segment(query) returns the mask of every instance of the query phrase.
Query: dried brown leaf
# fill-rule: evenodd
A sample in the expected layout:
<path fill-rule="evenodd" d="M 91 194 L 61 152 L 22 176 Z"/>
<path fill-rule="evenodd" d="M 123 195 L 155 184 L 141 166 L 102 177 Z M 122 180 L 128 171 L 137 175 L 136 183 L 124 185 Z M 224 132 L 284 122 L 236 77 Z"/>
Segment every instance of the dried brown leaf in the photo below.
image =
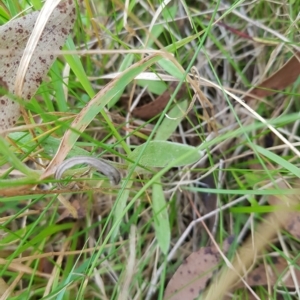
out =
<path fill-rule="evenodd" d="M 209 247 L 204 247 L 196 252 L 192 253 L 176 271 L 167 286 L 164 297 L 165 300 L 190 300 L 197 298 L 201 292 L 205 289 L 206 285 L 216 269 L 221 260 L 221 257 L 219 252 L 214 245 Z M 229 238 L 224 241 L 223 246 L 224 251 L 227 252 L 232 241 L 232 238 Z"/>
<path fill-rule="evenodd" d="M 39 86 L 44 79 L 50 67 L 58 55 L 54 53 L 61 49 L 74 24 L 76 15 L 75 2 L 70 0 L 63 2 L 56 7 L 51 15 L 35 49 L 34 54 L 30 62 L 25 76 L 22 94 L 22 98 L 29 101 L 34 95 Z M 15 94 L 15 83 L 17 71 L 25 48 L 39 14 L 39 12 L 34 12 L 22 17 L 11 21 L 0 27 L 0 48 L 2 51 L 0 55 L 0 81 L 1 85 L 7 88 L 9 94 Z M 14 126 L 21 114 L 19 103 L 12 101 L 11 97 L 7 95 L 0 98 L 0 130 L 4 130 Z"/>
<path fill-rule="evenodd" d="M 278 91 L 282 90 L 292 84 L 299 77 L 300 73 L 300 53 L 296 53 L 293 57 L 276 72 L 266 79 L 251 91 L 250 95 L 245 98 L 245 101 L 250 100 L 253 98 L 252 96 L 263 98 L 274 94 Z"/>
<path fill-rule="evenodd" d="M 161 95 L 157 97 L 154 101 L 139 107 L 133 109 L 132 114 L 135 117 L 145 120 L 149 120 L 157 115 L 162 112 L 168 103 L 171 97 L 171 95 L 175 90 L 178 84 L 178 82 L 173 82 L 167 90 Z M 177 94 L 176 97 L 178 99 L 182 98 L 186 93 L 187 95 L 187 90 L 185 85 L 182 85 Z"/>

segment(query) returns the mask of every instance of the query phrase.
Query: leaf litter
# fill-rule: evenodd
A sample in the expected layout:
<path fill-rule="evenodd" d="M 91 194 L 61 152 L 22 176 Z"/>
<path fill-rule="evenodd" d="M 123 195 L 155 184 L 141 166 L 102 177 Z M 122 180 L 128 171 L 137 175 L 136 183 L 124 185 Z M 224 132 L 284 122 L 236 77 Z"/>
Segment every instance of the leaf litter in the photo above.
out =
<path fill-rule="evenodd" d="M 292 73 L 287 72 L 287 67 L 284 66 L 282 69 L 285 70 L 282 72 L 283 76 L 284 74 L 289 77 L 290 78 L 287 84 L 285 85 L 289 85 L 292 81 L 293 82 L 289 76 L 288 75 Z M 253 274 L 252 279 L 255 281 L 255 279 L 259 278 L 260 273 L 264 271 L 264 269 L 256 271 L 259 274 L 257 275 L 254 271 L 258 269 L 253 270 L 253 273 L 249 274 Z M 285 227 L 287 231 L 288 230 L 293 234 L 292 228 L 293 230 L 295 223 L 294 223 L 289 226 Z M 277 88 L 271 84 L 266 84 L 265 87 L 272 89 L 278 89 L 279 87 L 279 82 Z M 263 97 L 270 95 L 271 94 L 257 94 L 256 95 L 255 90 L 251 94 L 256 96 Z M 1 85 L 9 90 L 9 86 L 6 81 L 1 80 L 3 81 Z M 259 90 L 264 90 L 260 88 L 265 86 L 264 85 L 263 83 L 259 85 Z M 263 285 L 262 282 L 265 282 L 261 279 L 257 280 L 256 281 L 262 283 L 259 285 Z M 266 81 L 271 78 L 271 82 L 275 80 L 271 76 L 264 82 L 268 82 Z M 211 248 L 205 247 L 209 249 L 208 252 L 210 252 L 214 253 L 214 252 Z M 298 75 L 296 73 L 296 77 L 293 74 L 293 78 L 297 78 Z M 214 262 L 214 258 L 210 258 L 211 261 Z M 253 283 L 249 283 L 250 285 L 253 284 L 254 286 L 254 282 Z M 287 65 L 291 66 L 291 63 Z M 217 262 L 217 259 L 215 259 L 215 262 Z M 300 222 L 298 221 L 297 225 Z M 294 68 L 291 70 L 295 70 Z M 297 216 L 295 216 L 296 220 Z M 187 299 L 189 298 L 185 298 L 183 299 Z M 299 63 L 298 59 L 297 62 Z M 185 272 L 189 273 L 188 271 Z M 11 121 L 12 120 L 8 121 L 11 122 Z M 207 284 L 207 279 L 206 282 Z"/>
<path fill-rule="evenodd" d="M 166 288 L 164 300 L 177 300 L 181 299 L 190 300 L 196 299 L 205 289 L 209 281 L 215 274 L 217 270 L 216 266 L 222 261 L 219 253 L 214 246 L 211 247 L 204 247 L 188 256 L 186 260 L 179 267 L 173 275 Z M 244 277 L 245 282 L 239 282 L 231 287 L 231 292 L 245 287 L 245 283 L 250 287 L 263 286 L 272 286 L 277 288 L 281 286 L 289 288 L 296 288 L 294 279 L 291 274 L 288 263 L 286 258 L 270 256 L 269 262 L 259 264 Z M 270 237 L 281 227 L 285 229 L 296 238 L 299 239 L 300 231 L 300 214 L 292 209 L 296 202 L 294 198 L 281 198 L 277 196 L 270 196 L 268 200 L 271 205 L 285 205 L 288 210 L 283 216 L 279 211 L 268 215 L 267 222 L 260 227 L 257 232 L 260 236 L 263 229 L 267 231 L 266 236 Z M 264 244 L 270 240 L 266 238 L 258 237 L 257 242 L 250 240 L 241 248 L 244 254 L 251 248 L 250 244 L 254 243 L 255 247 L 261 249 L 257 244 L 264 240 Z M 277 186 L 281 189 L 285 189 L 290 188 L 284 182 L 280 182 Z M 300 279 L 300 270 L 296 267 L 294 271 L 298 283 Z M 298 257 L 295 260 L 291 259 L 291 265 L 298 266 L 300 262 Z M 230 244 L 225 240 L 223 247 L 225 254 Z M 251 292 L 245 291 L 249 293 L 249 299 L 257 299 Z M 240 262 L 245 263 L 242 253 L 240 257 Z M 274 222 L 278 222 L 276 226 Z M 248 267 L 245 264 L 244 268 Z"/>
<path fill-rule="evenodd" d="M 204 247 L 193 253 L 189 255 L 183 263 L 178 268 L 169 282 L 165 291 L 164 300 L 183 300 L 195 299 L 205 290 L 206 286 L 210 279 L 217 270 L 218 265 L 221 261 L 221 255 L 217 249 L 214 245 L 212 246 Z M 223 246 L 223 251 L 227 252 L 234 238 L 230 237 L 224 241 Z"/>
<path fill-rule="evenodd" d="M 21 114 L 21 107 L 19 103 L 13 100 L 15 93 L 15 82 L 19 65 L 29 38 L 33 30 L 36 21 L 39 15 L 40 11 L 36 11 L 11 21 L 0 27 L 0 49 L 2 50 L 0 56 L 0 84 L 2 88 L 7 89 L 7 95 L 0 97 L 0 133 L 14 126 Z M 48 71 L 52 64 L 58 56 L 57 52 L 61 49 L 72 29 L 75 22 L 76 15 L 75 2 L 69 0 L 61 3 L 55 8 L 48 21 L 37 44 L 25 75 L 21 98 L 25 100 L 29 100 L 33 97 L 41 83 L 45 80 Z"/>
<path fill-rule="evenodd" d="M 300 52 L 297 52 L 277 71 L 269 77 L 262 81 L 259 85 L 255 87 L 245 99 L 245 101 L 251 100 L 254 97 L 259 97 L 261 98 L 273 95 L 277 92 L 284 89 L 294 83 L 300 75 Z"/>

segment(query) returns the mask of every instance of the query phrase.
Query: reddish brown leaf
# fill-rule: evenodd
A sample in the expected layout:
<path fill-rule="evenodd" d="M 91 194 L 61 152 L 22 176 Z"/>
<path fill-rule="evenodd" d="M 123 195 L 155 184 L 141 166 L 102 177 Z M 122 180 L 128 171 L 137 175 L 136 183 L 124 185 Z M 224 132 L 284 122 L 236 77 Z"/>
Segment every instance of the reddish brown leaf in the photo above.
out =
<path fill-rule="evenodd" d="M 148 120 L 154 117 L 163 111 L 166 106 L 168 103 L 171 97 L 171 95 L 175 90 L 178 84 L 178 82 L 173 82 L 170 86 L 163 94 L 159 96 L 152 102 L 136 108 L 131 112 L 133 116 L 144 120 Z M 183 84 L 177 93 L 176 98 L 178 99 L 182 98 L 187 92 L 186 93 L 186 88 Z"/>
<path fill-rule="evenodd" d="M 266 79 L 260 84 L 252 90 L 250 95 L 245 98 L 245 101 L 252 99 L 251 95 L 252 96 L 263 98 L 274 94 L 279 91 L 284 89 L 296 81 L 296 80 L 300 74 L 300 53 L 296 53 L 291 59 L 276 72 Z"/>

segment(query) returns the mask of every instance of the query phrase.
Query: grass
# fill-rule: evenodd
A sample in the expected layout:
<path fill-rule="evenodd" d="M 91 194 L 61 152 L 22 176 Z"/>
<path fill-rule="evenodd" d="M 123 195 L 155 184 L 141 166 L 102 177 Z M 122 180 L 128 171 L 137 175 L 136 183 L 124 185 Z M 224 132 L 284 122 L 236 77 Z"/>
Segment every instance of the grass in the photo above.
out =
<path fill-rule="evenodd" d="M 162 299 L 167 284 L 177 268 L 189 254 L 212 241 L 203 225 L 205 221 L 218 244 L 231 234 L 237 238 L 232 253 L 252 234 L 255 227 L 262 222 L 265 213 L 276 210 L 277 206 L 271 207 L 266 203 L 271 195 L 293 195 L 294 190 L 283 190 L 271 184 L 283 177 L 292 184 L 300 176 L 299 163 L 299 78 L 289 87 L 265 99 L 243 102 L 243 94 L 281 68 L 299 47 L 299 3 L 291 1 L 279 2 L 261 0 L 253 2 L 237 1 L 231 4 L 223 1 L 172 1 L 160 12 L 162 1 L 84 1 L 84 6 L 79 5 L 74 30 L 67 40 L 62 52 L 49 71 L 47 81 L 43 82 L 32 101 L 23 103 L 31 123 L 26 125 L 22 117 L 8 132 L 9 139 L 0 139 L 0 191 L 4 192 L 0 200 L 0 276 L 1 280 L 0 297 L 8 287 L 12 289 L 9 299 Z M 123 179 L 119 186 L 111 186 L 107 178 L 83 165 L 67 171 L 61 180 L 55 180 L 53 175 L 42 178 L 45 168 L 57 153 L 61 140 L 67 147 L 58 151 L 57 161 L 78 155 L 89 155 L 106 159 L 121 172 Z M 170 79 L 179 82 L 167 105 L 157 116 L 142 120 L 130 114 L 136 104 L 140 106 L 156 98 L 168 88 Z M 283 230 L 281 239 L 271 239 L 272 250 L 265 250 L 286 258 L 296 257 L 300 244 L 295 236 Z M 35 9 L 41 8 L 42 0 L 11 1 L 1 1 L 0 20 L 2 25 L 31 6 Z M 270 286 L 271 299 L 297 299 L 288 287 L 282 287 L 280 296 L 277 288 Z M 245 299 L 249 293 L 247 289 L 234 292 L 236 299 Z M 176 95 L 181 85 L 186 88 L 186 96 L 179 100 Z M 268 287 L 253 288 L 257 293 L 266 295 Z M 202 94 L 193 102 L 191 98 L 199 87 Z M 72 207 L 80 217 L 76 220 L 69 214 Z M 208 216 L 217 216 L 212 228 Z M 210 181 L 209 189 L 202 184 L 206 180 Z M 159 79 L 151 81 L 147 72 Z M 208 203 L 204 201 L 209 194 L 213 195 Z M 75 181 L 79 189 L 71 187 Z M 173 142 L 172 147 L 166 141 Z"/>

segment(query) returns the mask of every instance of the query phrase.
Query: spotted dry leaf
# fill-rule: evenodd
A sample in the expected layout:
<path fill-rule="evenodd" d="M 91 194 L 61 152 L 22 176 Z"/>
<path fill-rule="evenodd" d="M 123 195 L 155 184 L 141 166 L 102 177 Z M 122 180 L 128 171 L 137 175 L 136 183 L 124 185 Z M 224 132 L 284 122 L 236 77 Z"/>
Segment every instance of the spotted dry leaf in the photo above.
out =
<path fill-rule="evenodd" d="M 204 247 L 193 253 L 189 256 L 187 258 L 182 265 L 180 265 L 169 282 L 165 291 L 164 300 L 191 300 L 196 299 L 202 292 L 213 275 L 217 270 L 218 265 L 221 260 L 221 256 L 219 252 L 214 245 L 210 247 Z M 224 251 L 227 252 L 232 241 L 232 236 L 224 241 L 223 246 Z"/>
<path fill-rule="evenodd" d="M 267 286 L 267 285 L 279 287 L 282 286 L 290 288 L 295 288 L 295 283 L 292 277 L 288 264 L 287 260 L 282 257 L 272 257 L 271 259 L 272 263 L 268 264 L 263 263 L 259 265 L 249 273 L 245 279 L 248 285 L 252 287 L 259 286 Z M 300 270 L 294 267 L 294 270 L 297 282 L 300 282 Z M 240 288 L 245 286 L 242 282 L 233 288 L 236 289 Z M 292 261 L 291 265 L 299 265 L 299 258 L 296 263 Z"/>
<path fill-rule="evenodd" d="M 61 49 L 74 24 L 76 15 L 75 3 L 73 0 L 69 0 L 61 3 L 54 9 L 40 38 L 31 60 L 24 80 L 24 84 L 22 92 L 22 98 L 29 101 L 34 95 L 57 56 L 56 52 Z M 19 65 L 22 56 L 29 37 L 31 34 L 39 13 L 38 10 L 27 15 L 11 21 L 0 27 L 0 86 L 8 90 L 8 94 L 15 94 L 15 83 L 16 75 Z M 6 129 L 13 127 L 20 116 L 20 105 L 16 102 L 12 101 L 8 95 L 0 97 L 0 132 Z"/>

